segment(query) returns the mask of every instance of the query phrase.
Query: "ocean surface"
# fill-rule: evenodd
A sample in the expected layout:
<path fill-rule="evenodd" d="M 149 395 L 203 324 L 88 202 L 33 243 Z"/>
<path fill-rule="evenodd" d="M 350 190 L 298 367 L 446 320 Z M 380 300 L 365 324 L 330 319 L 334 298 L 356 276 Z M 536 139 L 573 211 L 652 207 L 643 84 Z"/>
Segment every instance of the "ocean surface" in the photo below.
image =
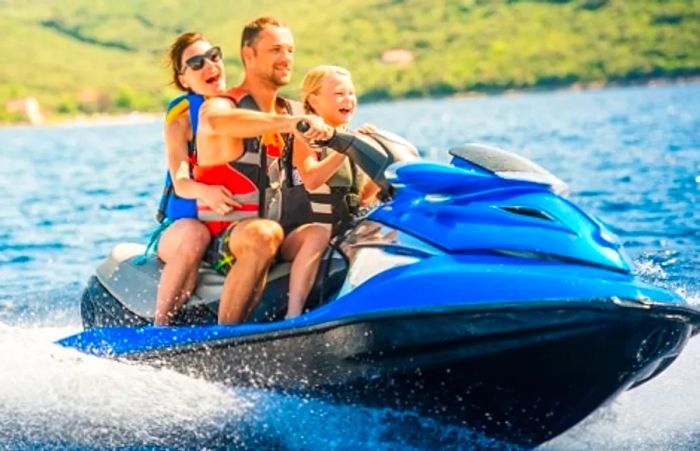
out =
<path fill-rule="evenodd" d="M 490 445 L 465 428 L 448 427 L 414 415 L 386 410 L 345 407 L 252 389 L 235 389 L 191 378 L 170 371 L 97 359 L 57 347 L 52 341 L 80 330 L 79 293 L 95 267 L 117 242 L 145 242 L 154 225 L 154 213 L 164 173 L 164 158 L 161 123 L 82 127 L 0 128 L 0 449 L 358 449 L 401 449 L 470 448 Z M 467 142 L 484 142 L 523 154 L 570 183 L 572 199 L 613 227 L 634 261 L 636 270 L 644 280 L 679 291 L 694 305 L 700 303 L 700 84 L 686 85 L 536 93 L 477 98 L 407 101 L 360 106 L 356 124 L 369 122 L 408 138 L 430 159 L 448 161 L 448 148 Z M 621 396 L 566 433 L 541 447 L 546 450 L 651 449 L 682 450 L 700 447 L 700 338 L 691 341 L 677 361 L 654 381 Z"/>

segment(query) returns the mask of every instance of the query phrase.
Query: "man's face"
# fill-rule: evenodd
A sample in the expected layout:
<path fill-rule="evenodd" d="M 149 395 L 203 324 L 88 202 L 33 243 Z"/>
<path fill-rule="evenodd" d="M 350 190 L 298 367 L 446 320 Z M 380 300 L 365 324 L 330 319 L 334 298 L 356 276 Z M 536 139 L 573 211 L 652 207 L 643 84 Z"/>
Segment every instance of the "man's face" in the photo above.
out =
<path fill-rule="evenodd" d="M 262 30 L 253 44 L 250 52 L 248 52 L 250 58 L 246 60 L 246 65 L 255 75 L 279 88 L 288 84 L 291 80 L 294 57 L 294 43 L 292 33 L 288 28 L 280 27 L 269 27 Z"/>

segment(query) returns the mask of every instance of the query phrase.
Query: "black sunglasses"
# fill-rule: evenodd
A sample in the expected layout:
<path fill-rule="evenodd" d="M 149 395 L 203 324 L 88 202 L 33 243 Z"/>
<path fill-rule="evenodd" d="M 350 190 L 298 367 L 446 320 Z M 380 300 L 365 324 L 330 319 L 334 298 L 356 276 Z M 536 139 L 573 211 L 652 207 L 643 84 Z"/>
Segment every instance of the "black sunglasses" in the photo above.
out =
<path fill-rule="evenodd" d="M 205 64 L 205 60 L 209 60 L 210 62 L 215 63 L 221 61 L 223 55 L 220 47 L 216 46 L 206 51 L 204 54 L 194 56 L 189 58 L 185 61 L 185 65 L 179 73 L 183 75 L 187 67 L 188 67 L 195 71 L 201 70 Z"/>

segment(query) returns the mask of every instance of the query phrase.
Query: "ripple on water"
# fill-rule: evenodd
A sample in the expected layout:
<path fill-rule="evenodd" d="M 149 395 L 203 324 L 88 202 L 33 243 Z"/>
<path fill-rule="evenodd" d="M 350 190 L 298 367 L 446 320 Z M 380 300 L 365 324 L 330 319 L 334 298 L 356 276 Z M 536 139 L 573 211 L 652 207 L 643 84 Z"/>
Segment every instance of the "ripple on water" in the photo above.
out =
<path fill-rule="evenodd" d="M 136 205 L 129 203 L 118 203 L 116 204 L 100 204 L 100 209 L 108 211 L 116 211 L 129 210 L 133 209 Z"/>
<path fill-rule="evenodd" d="M 87 196 L 109 196 L 114 194 L 113 190 L 102 188 L 94 188 L 92 189 L 88 189 L 83 191 L 83 194 Z"/>
<path fill-rule="evenodd" d="M 0 262 L 8 264 L 20 264 L 30 262 L 33 260 L 31 256 L 25 255 L 20 255 L 18 256 L 0 256 Z"/>
<path fill-rule="evenodd" d="M 43 251 L 62 250 L 70 247 L 61 242 L 56 241 L 54 242 L 48 242 L 42 243 L 28 242 L 12 244 L 0 244 L 0 251 L 22 251 L 26 250 L 39 251 Z"/>

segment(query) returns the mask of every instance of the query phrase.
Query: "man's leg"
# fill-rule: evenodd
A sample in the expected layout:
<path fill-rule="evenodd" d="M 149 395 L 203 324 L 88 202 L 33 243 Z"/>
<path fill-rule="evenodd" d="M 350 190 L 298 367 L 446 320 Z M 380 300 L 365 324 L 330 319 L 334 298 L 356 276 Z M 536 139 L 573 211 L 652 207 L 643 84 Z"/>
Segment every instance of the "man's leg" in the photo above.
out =
<path fill-rule="evenodd" d="M 273 221 L 264 219 L 245 220 L 234 227 L 230 233 L 229 248 L 235 258 L 235 262 L 226 277 L 220 301 L 218 319 L 220 324 L 236 324 L 245 320 L 254 307 L 255 300 L 261 298 L 253 293 L 260 283 L 264 283 L 264 277 L 278 250 L 283 238 L 283 232 L 279 224 Z"/>
<path fill-rule="evenodd" d="M 291 318 L 301 314 L 318 272 L 321 258 L 328 246 L 330 238 L 330 230 L 319 224 L 307 224 L 294 230 L 285 239 L 281 248 L 283 258 L 287 261 L 292 261 L 288 299 L 288 310 L 285 318 Z"/>

